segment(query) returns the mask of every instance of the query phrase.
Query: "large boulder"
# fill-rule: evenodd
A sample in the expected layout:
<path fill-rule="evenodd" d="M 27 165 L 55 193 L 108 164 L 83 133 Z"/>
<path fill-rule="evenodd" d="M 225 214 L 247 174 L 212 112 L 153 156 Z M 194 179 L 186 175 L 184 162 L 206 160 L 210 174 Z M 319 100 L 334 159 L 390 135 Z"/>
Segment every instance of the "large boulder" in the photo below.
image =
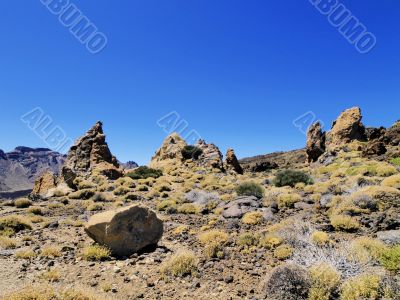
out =
<path fill-rule="evenodd" d="M 228 149 L 226 155 L 224 165 L 226 170 L 235 173 L 239 174 L 243 174 L 243 169 L 240 164 L 235 154 L 233 149 Z"/>
<path fill-rule="evenodd" d="M 322 127 L 320 122 L 315 122 L 309 129 L 307 135 L 306 151 L 307 155 L 307 159 L 309 163 L 314 162 L 316 162 L 320 156 L 324 153 L 326 148 L 325 144 L 326 140 L 326 136 L 325 132 L 322 131 Z"/>
<path fill-rule="evenodd" d="M 384 155 L 387 151 L 387 149 L 385 145 L 385 143 L 378 139 L 374 139 L 370 141 L 369 141 L 367 146 L 363 151 L 362 155 L 365 157 L 378 156 Z"/>
<path fill-rule="evenodd" d="M 362 118 L 361 109 L 358 107 L 354 107 L 344 111 L 333 124 L 331 131 L 327 133 L 326 142 L 328 148 L 333 149 L 342 147 L 350 143 L 355 140 L 362 141 L 367 141 L 366 130 L 362 122 Z"/>
<path fill-rule="evenodd" d="M 307 271 L 303 268 L 299 266 L 292 264 L 287 264 L 275 268 L 265 281 L 263 292 L 267 299 L 272 300 L 304 300 L 308 299 L 309 292 L 312 284 L 310 276 Z"/>
<path fill-rule="evenodd" d="M 31 196 L 36 197 L 42 197 L 46 195 L 50 190 L 55 188 L 57 184 L 57 177 L 53 172 L 47 171 L 49 172 L 46 172 L 41 176 L 35 180 L 35 184 L 33 189 L 31 193 Z"/>
<path fill-rule="evenodd" d="M 148 246 L 156 245 L 161 238 L 163 233 L 163 222 L 157 217 L 155 213 L 146 207 L 137 205 L 131 206 L 93 215 L 89 220 L 85 226 L 85 231 L 92 239 L 98 243 L 109 247 L 113 254 L 117 256 L 129 256 Z"/>
<path fill-rule="evenodd" d="M 243 197 L 239 197 L 235 200 L 221 206 L 222 210 L 222 216 L 225 218 L 239 218 L 243 217 L 244 214 L 255 211 L 261 208 L 262 206 L 261 202 L 254 196 L 241 196 Z"/>

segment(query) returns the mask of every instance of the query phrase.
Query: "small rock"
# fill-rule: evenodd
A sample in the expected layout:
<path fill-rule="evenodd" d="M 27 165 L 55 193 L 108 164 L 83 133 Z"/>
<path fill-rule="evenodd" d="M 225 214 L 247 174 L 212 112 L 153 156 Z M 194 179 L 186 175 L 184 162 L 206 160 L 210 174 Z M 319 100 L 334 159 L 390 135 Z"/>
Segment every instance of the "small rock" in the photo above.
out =
<path fill-rule="evenodd" d="M 387 231 L 382 231 L 377 233 L 377 238 L 387 244 L 392 245 L 400 244 L 400 230 L 391 230 Z"/>
<path fill-rule="evenodd" d="M 228 276 L 224 279 L 225 283 L 229 284 L 233 282 L 234 280 L 233 276 Z"/>

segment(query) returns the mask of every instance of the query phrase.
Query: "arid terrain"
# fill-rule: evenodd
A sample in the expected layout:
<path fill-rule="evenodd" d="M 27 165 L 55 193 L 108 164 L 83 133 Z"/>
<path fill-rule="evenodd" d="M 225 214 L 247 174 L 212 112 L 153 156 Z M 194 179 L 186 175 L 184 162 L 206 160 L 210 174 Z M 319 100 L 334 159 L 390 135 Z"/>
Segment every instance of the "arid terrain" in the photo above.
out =
<path fill-rule="evenodd" d="M 94 125 L 70 150 L 60 173 L 47 172 L 37 179 L 30 197 L 0 201 L 0 299 L 256 299 L 287 300 L 306 299 L 317 300 L 400 299 L 400 121 L 388 129 L 364 127 L 360 108 L 353 108 L 341 113 L 329 132 L 323 132 L 318 122 L 309 128 L 305 149 L 238 160 L 232 148 L 223 156 L 216 145 L 201 140 L 195 145 L 189 145 L 176 133 L 166 138 L 147 167 L 124 169 L 109 150 L 101 121 Z"/>

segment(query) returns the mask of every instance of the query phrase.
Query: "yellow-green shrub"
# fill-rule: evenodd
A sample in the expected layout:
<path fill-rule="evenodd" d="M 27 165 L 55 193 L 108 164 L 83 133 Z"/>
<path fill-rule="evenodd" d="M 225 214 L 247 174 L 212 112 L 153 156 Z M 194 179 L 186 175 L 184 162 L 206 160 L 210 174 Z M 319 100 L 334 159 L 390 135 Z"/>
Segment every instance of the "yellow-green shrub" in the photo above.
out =
<path fill-rule="evenodd" d="M 336 229 L 334 230 L 343 231 L 354 231 L 360 228 L 360 224 L 356 219 L 346 215 L 334 215 L 330 217 L 331 225 Z"/>
<path fill-rule="evenodd" d="M 380 257 L 380 264 L 388 270 L 394 272 L 398 272 L 400 269 L 400 245 L 398 245 L 391 248 L 387 249 L 382 253 Z"/>
<path fill-rule="evenodd" d="M 291 257 L 293 254 L 294 249 L 288 245 L 282 245 L 278 247 L 274 250 L 274 257 L 280 260 L 285 260 Z"/>
<path fill-rule="evenodd" d="M 179 252 L 163 263 L 160 271 L 163 276 L 167 276 L 169 275 L 178 277 L 182 277 L 186 275 L 194 275 L 197 271 L 198 260 L 197 260 L 196 256 L 193 252 L 184 250 Z"/>
<path fill-rule="evenodd" d="M 21 198 L 16 200 L 15 201 L 14 203 L 15 207 L 20 208 L 26 208 L 32 205 L 32 203 L 29 199 L 25 198 Z"/>
<path fill-rule="evenodd" d="M 341 286 L 341 300 L 350 300 L 371 299 L 378 299 L 379 290 L 381 279 L 378 275 L 362 275 L 348 280 Z"/>
<path fill-rule="evenodd" d="M 282 238 L 281 238 L 276 235 L 272 234 L 268 234 L 266 235 L 261 237 L 259 241 L 259 246 L 268 249 L 274 249 L 282 244 L 283 241 Z"/>
<path fill-rule="evenodd" d="M 17 245 L 16 240 L 5 236 L 0 236 L 0 247 L 4 249 L 12 249 L 16 248 Z"/>
<path fill-rule="evenodd" d="M 286 207 L 293 208 L 295 203 L 301 201 L 301 197 L 299 194 L 285 193 L 284 194 L 280 194 L 277 199 L 278 201 L 278 206 L 281 208 Z"/>
<path fill-rule="evenodd" d="M 391 187 L 393 188 L 400 189 L 400 174 L 398 174 L 389 177 L 383 180 L 381 184 L 383 186 Z"/>
<path fill-rule="evenodd" d="M 314 243 L 321 246 L 326 245 L 329 241 L 329 236 L 326 232 L 320 231 L 316 231 L 312 233 L 311 238 Z"/>
<path fill-rule="evenodd" d="M 309 300 L 327 300 L 331 299 L 331 293 L 338 287 L 340 283 L 341 277 L 338 271 L 332 266 L 323 262 L 322 264 L 316 265 L 311 267 L 310 272 L 312 282 L 312 286 L 309 295 Z"/>
<path fill-rule="evenodd" d="M 378 260 L 387 249 L 387 246 L 382 242 L 378 240 L 367 237 L 360 237 L 351 242 L 351 251 L 354 257 L 360 261 L 365 263 L 371 260 Z"/>
<path fill-rule="evenodd" d="M 84 248 L 83 251 L 83 258 L 88 261 L 103 261 L 109 259 L 110 255 L 111 255 L 111 251 L 106 247 L 98 245 L 92 245 L 94 246 L 89 246 Z"/>
<path fill-rule="evenodd" d="M 179 213 L 188 214 L 198 214 L 200 211 L 200 207 L 194 204 L 190 203 L 184 203 L 178 207 L 178 211 Z"/>
<path fill-rule="evenodd" d="M 262 223 L 263 219 L 263 214 L 260 212 L 249 212 L 244 215 L 242 219 L 242 222 L 249 225 L 256 225 Z"/>

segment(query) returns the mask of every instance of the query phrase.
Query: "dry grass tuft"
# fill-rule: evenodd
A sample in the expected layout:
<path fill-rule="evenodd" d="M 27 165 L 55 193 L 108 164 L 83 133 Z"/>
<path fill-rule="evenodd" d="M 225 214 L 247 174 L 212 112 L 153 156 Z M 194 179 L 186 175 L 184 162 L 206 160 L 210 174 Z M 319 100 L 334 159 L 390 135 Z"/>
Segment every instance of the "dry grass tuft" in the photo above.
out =
<path fill-rule="evenodd" d="M 160 271 L 163 276 L 168 276 L 183 277 L 187 275 L 193 275 L 197 273 L 197 269 L 198 261 L 195 254 L 190 251 L 184 250 L 174 255 L 163 264 Z"/>
<path fill-rule="evenodd" d="M 111 252 L 108 248 L 103 246 L 97 245 L 92 245 L 94 246 L 89 246 L 84 248 L 83 251 L 83 258 L 88 261 L 102 261 L 107 260 L 110 258 Z"/>

